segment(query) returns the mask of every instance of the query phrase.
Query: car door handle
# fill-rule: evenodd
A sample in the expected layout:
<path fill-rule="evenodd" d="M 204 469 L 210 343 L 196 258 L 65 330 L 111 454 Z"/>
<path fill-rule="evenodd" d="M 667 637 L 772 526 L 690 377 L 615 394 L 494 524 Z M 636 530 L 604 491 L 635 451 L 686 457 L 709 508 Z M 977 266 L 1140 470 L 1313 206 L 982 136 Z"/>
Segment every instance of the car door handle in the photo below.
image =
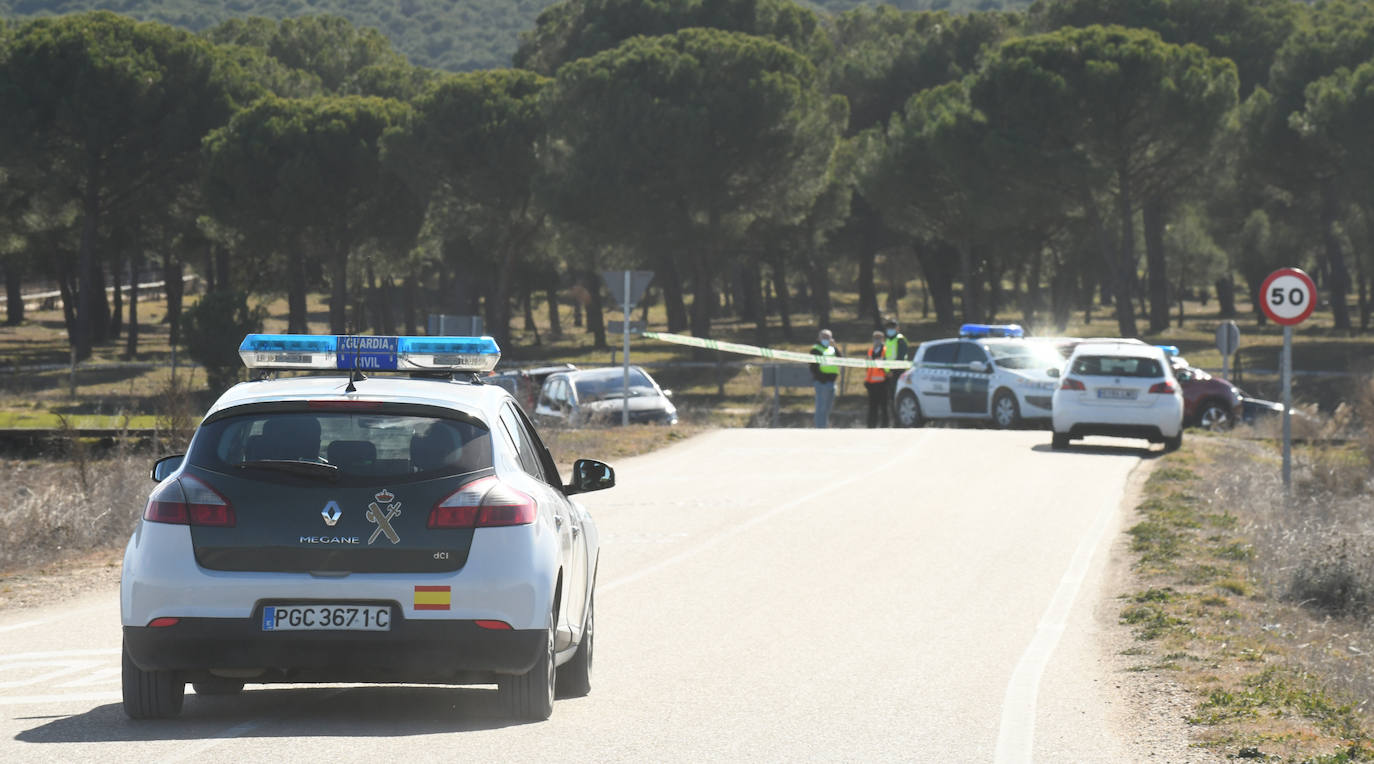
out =
<path fill-rule="evenodd" d="M 556 528 L 561 529 L 564 523 L 564 519 L 562 515 L 555 515 Z"/>
<path fill-rule="evenodd" d="M 575 537 L 580 536 L 582 530 L 580 526 L 576 525 L 572 527 L 572 535 Z"/>

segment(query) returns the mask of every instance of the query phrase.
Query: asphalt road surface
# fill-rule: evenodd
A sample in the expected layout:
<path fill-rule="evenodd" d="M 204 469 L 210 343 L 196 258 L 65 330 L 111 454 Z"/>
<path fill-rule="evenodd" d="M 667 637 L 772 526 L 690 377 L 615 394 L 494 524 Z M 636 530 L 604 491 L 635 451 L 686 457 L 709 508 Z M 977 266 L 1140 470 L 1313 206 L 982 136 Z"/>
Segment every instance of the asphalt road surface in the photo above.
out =
<path fill-rule="evenodd" d="M 117 591 L 103 591 L 49 608 L 0 612 L 0 761 L 384 761 L 402 754 L 407 761 L 788 761 L 803 760 L 972 762 L 1177 760 L 1159 752 L 1177 744 L 1133 729 L 1137 717 L 1120 688 L 1122 670 L 1107 647 L 1119 608 L 1102 585 L 1111 548 L 1120 541 L 1124 486 L 1145 453 L 1136 442 L 1095 439 L 1096 447 L 1051 452 L 1047 431 L 925 430 L 721 430 L 617 465 L 618 488 L 585 497 L 604 534 L 597 600 L 597 650 L 591 695 L 557 702 L 551 721 L 514 725 L 492 711 L 492 689 L 401 686 L 251 686 L 236 698 L 188 696 L 182 719 L 134 723 L 123 717 L 119 692 L 119 621 Z"/>

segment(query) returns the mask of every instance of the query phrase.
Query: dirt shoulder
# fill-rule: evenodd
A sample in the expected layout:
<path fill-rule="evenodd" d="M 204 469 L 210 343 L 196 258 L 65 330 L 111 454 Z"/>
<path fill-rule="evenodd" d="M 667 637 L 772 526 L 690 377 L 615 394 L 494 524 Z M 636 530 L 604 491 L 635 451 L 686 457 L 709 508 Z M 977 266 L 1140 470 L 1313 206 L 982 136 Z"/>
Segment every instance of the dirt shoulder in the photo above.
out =
<path fill-rule="evenodd" d="M 0 573 L 0 610 L 17 610 L 50 605 L 73 599 L 89 593 L 103 590 L 116 591 L 119 585 L 123 549 L 101 549 L 70 558 L 58 560 L 43 566 Z"/>

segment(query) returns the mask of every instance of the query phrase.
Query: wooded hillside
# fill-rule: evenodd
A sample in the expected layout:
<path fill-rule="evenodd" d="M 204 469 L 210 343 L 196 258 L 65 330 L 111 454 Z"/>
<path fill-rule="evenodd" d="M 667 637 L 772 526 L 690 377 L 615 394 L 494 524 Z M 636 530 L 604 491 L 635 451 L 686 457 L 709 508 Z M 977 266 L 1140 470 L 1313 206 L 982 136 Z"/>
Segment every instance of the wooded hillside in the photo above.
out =
<path fill-rule="evenodd" d="M 156 21 L 198 32 L 230 18 L 253 16 L 281 19 L 306 15 L 337 14 L 349 19 L 356 26 L 380 29 L 414 65 L 452 71 L 462 71 L 509 66 L 521 33 L 534 27 L 538 14 L 555 0 L 301 0 L 229 0 L 212 3 L 201 0 L 0 0 L 0 17 L 21 18 L 105 9 L 147 21 Z M 968 11 L 1026 7 L 1026 0 L 896 0 L 887 4 L 906 10 L 933 10 Z M 808 5 L 836 14 L 860 5 L 877 5 L 861 0 L 817 0 Z"/>

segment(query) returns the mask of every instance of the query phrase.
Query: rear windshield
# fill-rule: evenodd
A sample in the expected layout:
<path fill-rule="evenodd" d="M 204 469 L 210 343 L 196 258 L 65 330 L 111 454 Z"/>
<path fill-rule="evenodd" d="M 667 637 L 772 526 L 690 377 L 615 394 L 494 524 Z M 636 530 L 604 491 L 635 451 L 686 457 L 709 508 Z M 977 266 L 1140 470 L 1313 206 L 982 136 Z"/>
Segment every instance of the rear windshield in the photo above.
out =
<path fill-rule="evenodd" d="M 626 388 L 624 384 L 624 372 L 620 370 L 612 370 L 613 372 L 581 376 L 574 379 L 574 384 L 579 401 L 585 403 L 614 398 L 622 398 L 626 396 Z M 630 397 L 655 395 L 653 384 L 640 369 L 630 369 L 628 394 Z"/>
<path fill-rule="evenodd" d="M 218 471 L 264 461 L 303 461 L 333 464 L 339 468 L 340 477 L 379 478 L 389 480 L 469 472 L 492 467 L 489 431 L 477 423 L 439 418 L 385 413 L 263 411 L 217 420 L 200 429 L 188 458 L 192 464 Z"/>
<path fill-rule="evenodd" d="M 1099 356 L 1085 356 L 1075 358 L 1071 372 L 1078 375 L 1153 378 L 1164 376 L 1161 364 L 1156 359 L 1135 357 Z"/>

